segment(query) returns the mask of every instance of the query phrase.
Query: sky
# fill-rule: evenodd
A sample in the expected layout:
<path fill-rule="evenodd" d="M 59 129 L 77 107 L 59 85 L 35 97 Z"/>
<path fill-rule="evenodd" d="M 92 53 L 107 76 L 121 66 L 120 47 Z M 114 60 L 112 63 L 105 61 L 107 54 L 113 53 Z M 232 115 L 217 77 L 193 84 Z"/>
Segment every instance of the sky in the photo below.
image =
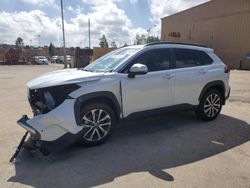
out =
<path fill-rule="evenodd" d="M 88 46 L 88 19 L 90 19 L 91 25 L 91 47 L 98 46 L 100 38 L 104 33 L 109 43 L 115 41 L 118 47 L 126 44 L 133 44 L 136 34 L 143 34 L 147 35 L 150 27 L 150 35 L 160 36 L 161 18 L 181 11 L 208 1 L 209 0 L 63 0 L 65 24 L 66 47 L 75 47 L 77 46 L 84 47 Z M 29 45 L 38 46 L 40 41 L 40 46 L 47 45 L 51 42 L 57 46 L 62 46 L 62 34 L 60 0 L 0 0 L 0 43 L 14 44 L 17 37 L 23 38 L 25 45 Z"/>

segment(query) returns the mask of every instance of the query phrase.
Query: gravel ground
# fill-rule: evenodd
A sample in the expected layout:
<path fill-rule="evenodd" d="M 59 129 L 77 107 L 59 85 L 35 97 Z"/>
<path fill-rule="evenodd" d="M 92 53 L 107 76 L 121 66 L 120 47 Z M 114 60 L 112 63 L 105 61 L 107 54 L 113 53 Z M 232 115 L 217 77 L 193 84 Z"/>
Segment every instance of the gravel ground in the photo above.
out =
<path fill-rule="evenodd" d="M 231 78 L 230 82 L 232 90 L 230 99 L 224 107 L 220 116 L 214 122 L 204 122 L 197 120 L 192 112 L 178 113 L 173 113 L 129 122 L 122 125 L 108 142 L 100 146 L 88 148 L 79 146 L 73 146 L 65 150 L 47 157 L 33 156 L 27 152 L 21 151 L 16 165 L 8 162 L 16 147 L 24 133 L 23 129 L 16 124 L 16 120 L 23 114 L 33 115 L 26 99 L 26 89 L 25 82 L 43 73 L 63 68 L 57 64 L 48 66 L 0 66 L 0 118 L 1 122 L 0 135 L 0 187 L 36 187 L 40 188 L 49 187 L 91 187 L 95 186 L 106 187 L 211 187 L 223 187 L 228 188 L 243 187 L 250 188 L 250 72 L 244 71 L 231 71 Z"/>

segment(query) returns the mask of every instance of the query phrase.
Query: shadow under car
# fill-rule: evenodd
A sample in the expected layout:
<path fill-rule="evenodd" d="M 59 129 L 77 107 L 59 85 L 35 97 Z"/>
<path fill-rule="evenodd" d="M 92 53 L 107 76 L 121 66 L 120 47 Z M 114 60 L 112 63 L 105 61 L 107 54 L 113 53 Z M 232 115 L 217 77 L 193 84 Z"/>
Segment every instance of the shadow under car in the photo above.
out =
<path fill-rule="evenodd" d="M 250 137 L 250 127 L 248 123 L 238 119 L 224 115 L 220 115 L 216 120 L 209 122 L 203 122 L 198 120 L 188 111 L 183 113 L 171 113 L 154 117 L 150 117 L 125 123 L 120 128 L 116 129 L 115 133 L 105 144 L 94 147 L 84 148 L 78 145 L 73 146 L 63 151 L 59 152 L 47 157 L 31 157 L 28 152 L 21 152 L 19 158 L 21 162 L 15 164 L 16 171 L 16 175 L 10 178 L 8 182 L 16 182 L 40 188 L 49 186 L 64 187 L 91 187 L 111 182 L 116 178 L 134 172 L 142 172 L 146 171 L 157 177 L 166 181 L 174 181 L 174 177 L 170 174 L 165 172 L 166 169 L 195 162 L 215 155 L 240 145 L 248 141 Z"/>

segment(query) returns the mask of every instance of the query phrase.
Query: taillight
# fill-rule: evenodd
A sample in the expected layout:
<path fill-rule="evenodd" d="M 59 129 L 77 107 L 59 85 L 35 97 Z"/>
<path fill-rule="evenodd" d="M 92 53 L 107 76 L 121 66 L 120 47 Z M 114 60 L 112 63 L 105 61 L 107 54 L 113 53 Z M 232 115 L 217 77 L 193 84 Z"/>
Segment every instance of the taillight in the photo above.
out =
<path fill-rule="evenodd" d="M 224 73 L 229 73 L 230 72 L 230 68 L 227 66 L 225 66 L 224 71 Z"/>

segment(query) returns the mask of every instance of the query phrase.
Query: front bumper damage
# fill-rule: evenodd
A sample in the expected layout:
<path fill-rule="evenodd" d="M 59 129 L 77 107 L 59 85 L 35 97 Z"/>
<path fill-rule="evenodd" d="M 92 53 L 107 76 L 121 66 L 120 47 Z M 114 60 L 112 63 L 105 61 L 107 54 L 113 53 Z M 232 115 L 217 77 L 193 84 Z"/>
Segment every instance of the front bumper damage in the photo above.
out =
<path fill-rule="evenodd" d="M 44 152 L 47 150 L 43 150 L 42 147 L 38 147 L 42 145 L 40 144 L 38 144 L 41 136 L 40 136 L 39 132 L 26 122 L 29 120 L 29 119 L 27 115 L 23 115 L 23 117 L 17 121 L 17 124 L 21 126 L 22 127 L 27 130 L 21 140 L 15 152 L 12 157 L 11 156 L 10 162 L 15 162 L 16 158 L 18 155 L 21 149 L 24 148 L 30 150 L 36 150 L 41 152 L 45 155 L 49 154 L 49 152 Z M 28 139 L 27 140 L 28 135 L 30 135 Z"/>
<path fill-rule="evenodd" d="M 28 134 L 28 131 L 26 131 L 26 132 L 22 139 L 21 140 L 21 141 L 18 146 L 15 152 L 12 157 L 11 156 L 10 162 L 15 162 L 16 158 L 20 151 L 23 146 L 23 145 Z"/>
<path fill-rule="evenodd" d="M 76 134 L 69 133 L 69 132 L 60 137 L 55 140 L 51 141 L 45 141 L 41 140 L 41 135 L 38 130 L 37 130 L 27 122 L 30 120 L 26 114 L 22 118 L 17 121 L 17 124 L 22 127 L 27 131 L 21 140 L 15 152 L 12 157 L 11 156 L 10 162 L 14 162 L 19 153 L 22 148 L 36 152 L 40 153 L 45 156 L 49 155 L 50 153 L 58 151 L 63 149 L 71 145 L 77 141 L 80 137 L 80 132 Z"/>

